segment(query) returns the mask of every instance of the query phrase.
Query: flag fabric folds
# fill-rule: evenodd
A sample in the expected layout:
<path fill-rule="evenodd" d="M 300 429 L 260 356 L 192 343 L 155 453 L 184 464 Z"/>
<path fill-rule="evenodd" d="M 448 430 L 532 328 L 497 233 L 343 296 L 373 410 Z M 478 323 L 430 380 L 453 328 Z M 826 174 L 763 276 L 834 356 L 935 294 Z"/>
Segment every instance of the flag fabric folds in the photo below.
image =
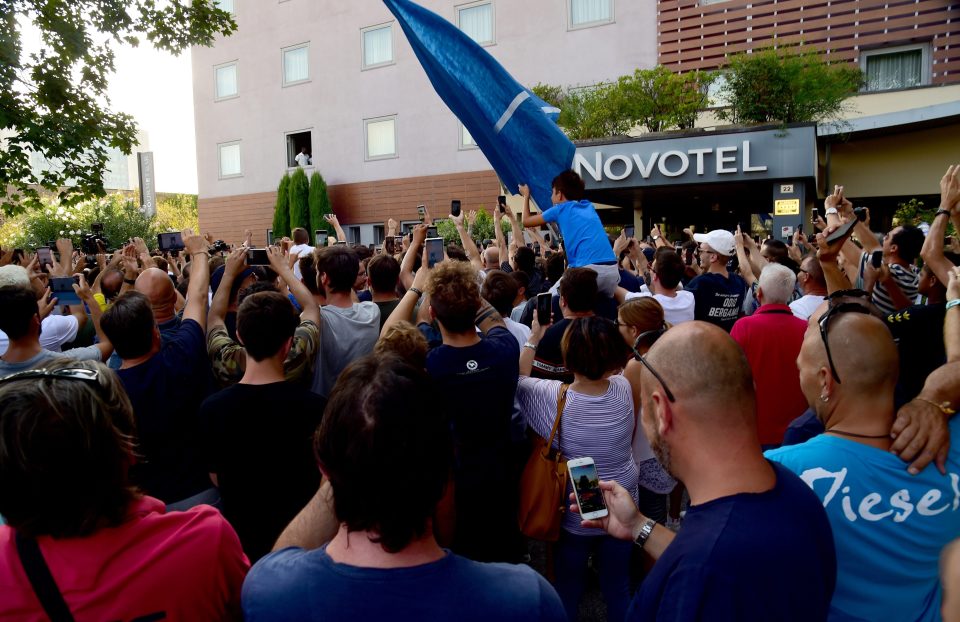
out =
<path fill-rule="evenodd" d="M 446 19 L 408 0 L 383 0 L 395 16 L 438 95 L 465 126 L 508 190 L 516 194 L 518 184 L 526 183 L 530 186 L 532 198 L 541 210 L 551 207 L 551 180 L 572 165 L 575 147 L 555 122 L 559 112 L 519 83 L 482 47 Z"/>

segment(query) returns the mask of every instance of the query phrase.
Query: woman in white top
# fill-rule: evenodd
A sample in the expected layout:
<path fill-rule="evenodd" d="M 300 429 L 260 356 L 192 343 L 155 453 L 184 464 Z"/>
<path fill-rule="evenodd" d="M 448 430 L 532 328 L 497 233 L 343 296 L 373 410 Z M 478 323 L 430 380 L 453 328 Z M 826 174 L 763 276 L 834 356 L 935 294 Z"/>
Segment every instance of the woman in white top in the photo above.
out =
<path fill-rule="evenodd" d="M 589 457 L 594 459 L 600 479 L 617 481 L 636 497 L 639 473 L 631 451 L 634 424 L 634 406 L 630 384 L 619 372 L 627 355 L 627 349 L 613 322 L 601 317 L 575 318 L 565 332 L 561 344 L 565 367 L 574 374 L 574 381 L 569 387 L 559 429 L 553 443 L 566 459 Z M 629 602 L 629 567 L 632 543 L 616 540 L 600 531 L 581 527 L 579 515 L 567 512 L 563 518 L 561 534 L 555 550 L 555 585 L 571 620 L 576 620 L 580 599 L 583 593 L 588 557 L 593 551 L 599 569 L 600 585 L 606 601 L 609 620 L 623 621 Z M 557 413 L 561 381 L 530 378 L 534 351 L 545 330 L 534 318 L 530 339 L 520 353 L 520 375 L 517 396 L 525 421 L 536 434 L 548 439 Z"/>

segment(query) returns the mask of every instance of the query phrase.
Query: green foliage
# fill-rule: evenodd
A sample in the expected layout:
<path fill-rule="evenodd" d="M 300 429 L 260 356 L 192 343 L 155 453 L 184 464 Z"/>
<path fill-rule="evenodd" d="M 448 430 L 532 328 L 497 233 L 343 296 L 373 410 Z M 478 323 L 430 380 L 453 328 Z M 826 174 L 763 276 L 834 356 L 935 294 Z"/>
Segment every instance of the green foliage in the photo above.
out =
<path fill-rule="evenodd" d="M 289 225 L 291 230 L 298 227 L 302 227 L 309 230 L 310 226 L 309 195 L 309 182 L 303 169 L 298 167 L 294 173 L 290 177 L 288 192 L 289 216 Z"/>
<path fill-rule="evenodd" d="M 159 3 L 154 0 L 0 0 L 0 127 L 10 133 L 0 154 L 0 188 L 10 188 L 0 205 L 8 216 L 28 208 L 44 209 L 40 188 L 57 193 L 60 206 L 76 205 L 94 197 L 105 197 L 102 179 L 111 146 L 130 154 L 136 141 L 136 126 L 131 115 L 109 111 L 106 95 L 107 82 L 114 71 L 114 45 L 137 46 L 142 35 L 156 48 L 178 54 L 194 45 L 211 45 L 217 34 L 230 35 L 237 25 L 228 13 L 216 8 L 214 0 L 171 0 Z M 24 22 L 32 22 L 44 40 L 42 50 L 36 54 L 24 49 L 20 29 Z M 40 155 L 53 164 L 47 171 L 32 171 L 30 161 L 32 152 Z"/>
<path fill-rule="evenodd" d="M 909 201 L 900 203 L 894 214 L 893 221 L 894 226 L 911 225 L 917 226 L 922 223 L 932 223 L 936 212 L 940 205 L 927 208 L 924 202 L 912 197 Z M 948 223 L 946 235 L 952 236 L 956 236 L 957 232 L 951 223 Z"/>
<path fill-rule="evenodd" d="M 287 238 L 291 233 L 289 202 L 288 198 L 291 178 L 289 174 L 285 174 L 281 180 L 278 189 L 272 228 L 275 240 L 286 236 Z"/>
<path fill-rule="evenodd" d="M 784 123 L 838 121 L 846 110 L 845 100 L 858 92 L 863 82 L 863 72 L 847 63 L 830 63 L 818 52 L 793 46 L 786 46 L 732 56 L 726 74 L 726 83 L 720 92 L 728 98 L 729 107 L 718 111 L 718 117 L 736 123 Z"/>
<path fill-rule="evenodd" d="M 84 235 L 91 232 L 93 223 L 103 223 L 104 233 L 113 249 L 133 237 L 142 237 L 150 248 L 156 247 L 156 233 L 187 228 L 198 231 L 195 195 L 175 195 L 159 198 L 157 206 L 157 215 L 150 219 L 139 210 L 134 199 L 121 193 L 117 193 L 78 204 L 65 204 L 47 199 L 39 209 L 27 211 L 6 219 L 0 229 L 0 246 L 33 249 L 50 241 L 65 237 L 73 241 L 75 248 L 80 248 Z"/>
<path fill-rule="evenodd" d="M 472 228 L 472 238 L 477 241 L 478 245 L 485 239 L 495 239 L 494 220 L 490 213 L 481 204 L 477 210 L 477 214 L 475 222 Z M 460 237 L 452 220 L 448 219 L 435 221 L 439 236 L 443 238 L 446 244 L 453 243 L 460 245 L 461 243 Z M 505 236 L 511 231 L 511 226 L 508 220 L 504 219 L 501 223 L 501 229 Z"/>
<path fill-rule="evenodd" d="M 572 140 L 581 140 L 625 134 L 634 125 L 625 111 L 618 83 L 612 84 L 601 84 L 590 87 L 580 87 L 563 89 L 553 86 L 539 84 L 530 89 L 540 97 L 561 110 L 558 120 L 558 125 L 563 128 Z"/>
<path fill-rule="evenodd" d="M 309 194 L 310 230 L 323 229 L 327 229 L 327 224 L 323 216 L 333 213 L 327 190 L 327 184 L 319 172 L 315 170 L 310 179 Z"/>

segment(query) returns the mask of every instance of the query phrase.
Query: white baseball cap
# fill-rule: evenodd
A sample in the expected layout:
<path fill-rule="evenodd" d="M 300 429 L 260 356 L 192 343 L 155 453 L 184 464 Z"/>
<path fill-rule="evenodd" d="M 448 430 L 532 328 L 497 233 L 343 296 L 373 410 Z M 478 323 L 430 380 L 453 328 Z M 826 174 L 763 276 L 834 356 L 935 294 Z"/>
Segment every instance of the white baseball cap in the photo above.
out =
<path fill-rule="evenodd" d="M 721 255 L 729 257 L 735 255 L 736 249 L 734 236 L 731 232 L 724 230 L 712 230 L 705 234 L 699 234 L 695 233 L 693 237 L 696 242 L 705 244 Z"/>

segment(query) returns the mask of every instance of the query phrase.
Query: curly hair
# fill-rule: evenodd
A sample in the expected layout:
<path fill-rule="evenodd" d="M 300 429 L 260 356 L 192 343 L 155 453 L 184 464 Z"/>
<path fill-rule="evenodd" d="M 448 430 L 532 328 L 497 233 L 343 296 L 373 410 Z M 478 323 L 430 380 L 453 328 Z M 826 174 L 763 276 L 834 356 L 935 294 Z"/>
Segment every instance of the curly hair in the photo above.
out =
<path fill-rule="evenodd" d="M 406 321 L 401 321 L 389 327 L 376 343 L 373 352 L 376 357 L 380 358 L 390 354 L 395 354 L 414 365 L 418 367 L 425 367 L 428 348 L 428 342 L 422 333 L 412 324 Z"/>
<path fill-rule="evenodd" d="M 481 305 L 480 289 L 478 283 L 478 274 L 471 264 L 457 261 L 447 261 L 436 265 L 427 284 L 427 292 L 430 296 L 430 304 L 439 322 L 449 331 L 455 333 L 463 333 L 473 330 L 476 315 Z"/>

